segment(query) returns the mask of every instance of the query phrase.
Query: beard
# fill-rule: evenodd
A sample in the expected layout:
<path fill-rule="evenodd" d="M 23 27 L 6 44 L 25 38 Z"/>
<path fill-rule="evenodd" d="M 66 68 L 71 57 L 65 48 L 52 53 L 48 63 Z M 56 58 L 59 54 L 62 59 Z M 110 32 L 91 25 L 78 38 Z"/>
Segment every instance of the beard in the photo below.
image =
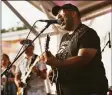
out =
<path fill-rule="evenodd" d="M 73 30 L 74 24 L 75 26 L 74 21 L 72 17 L 68 17 L 70 18 L 67 18 L 63 21 L 61 25 L 62 27 L 62 29 L 64 29 L 68 31 L 69 31 Z"/>

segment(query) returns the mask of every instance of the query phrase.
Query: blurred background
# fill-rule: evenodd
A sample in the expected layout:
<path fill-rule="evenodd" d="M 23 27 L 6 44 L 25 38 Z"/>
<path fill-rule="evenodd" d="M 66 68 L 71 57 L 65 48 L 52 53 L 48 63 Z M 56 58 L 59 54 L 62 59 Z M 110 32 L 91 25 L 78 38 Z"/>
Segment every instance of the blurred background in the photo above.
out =
<path fill-rule="evenodd" d="M 112 24 L 111 26 L 112 16 L 112 8 L 111 1 L 105 1 L 107 0 L 101 1 L 55 1 L 54 0 L 46 1 L 48 0 L 44 1 L 43 0 L 37 1 L 33 0 L 27 1 L 23 0 L 19 1 L 11 1 L 5 0 L 1 2 L 1 14 L 2 18 L 1 19 L 2 23 L 1 28 L 1 49 L 2 53 L 7 53 L 10 57 L 11 61 L 13 61 L 18 52 L 21 47 L 21 46 L 19 43 L 20 40 L 25 39 L 28 34 L 30 30 L 31 32 L 28 38 L 33 40 L 40 32 L 46 25 L 47 24 L 43 22 L 39 22 L 36 20 L 45 19 L 55 19 L 55 17 L 51 14 L 51 10 L 53 6 L 58 5 L 62 5 L 66 3 L 71 3 L 77 6 L 79 9 L 81 13 L 81 19 L 83 23 L 97 31 L 101 41 L 101 49 L 103 50 L 102 55 L 102 60 L 106 69 L 106 75 L 108 79 L 109 83 L 109 86 L 112 86 L 112 72 L 111 53 L 111 46 L 108 45 L 110 44 L 107 44 L 109 40 L 109 35 L 111 40 Z M 51 40 L 50 39 L 49 50 L 55 55 L 57 52 L 60 41 L 61 38 L 64 33 L 60 28 L 58 25 L 50 25 L 41 35 L 40 37 L 35 40 L 35 53 L 39 55 L 43 52 L 44 52 L 45 47 L 46 35 L 49 34 L 50 34 Z M 36 23 L 35 24 L 32 30 L 31 29 L 34 23 Z M 57 32 L 60 30 L 62 32 Z M 19 61 L 19 60 L 20 59 L 16 60 Z M 17 63 L 14 64 L 17 65 Z M 49 65 L 48 68 L 50 68 Z"/>

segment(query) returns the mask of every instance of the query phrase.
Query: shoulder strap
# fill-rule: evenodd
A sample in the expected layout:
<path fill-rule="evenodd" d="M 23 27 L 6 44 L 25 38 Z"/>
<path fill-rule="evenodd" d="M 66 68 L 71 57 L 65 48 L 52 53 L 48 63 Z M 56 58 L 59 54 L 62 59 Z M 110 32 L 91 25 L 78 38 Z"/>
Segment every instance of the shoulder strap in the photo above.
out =
<path fill-rule="evenodd" d="M 30 66 L 33 64 L 38 55 L 34 54 L 34 56 L 32 58 Z"/>
<path fill-rule="evenodd" d="M 88 27 L 83 24 L 82 24 L 80 28 L 77 30 L 77 34 L 72 36 L 71 43 L 74 39 L 75 37 L 78 42 L 78 38 L 79 39 L 87 32 L 88 28 Z"/>
<path fill-rule="evenodd" d="M 65 50 L 65 54 L 62 55 L 64 56 L 63 59 L 67 58 L 67 56 L 72 56 L 72 52 L 70 48 L 71 45 L 75 42 L 76 42 L 75 46 L 76 45 L 75 47 L 77 48 L 77 44 L 79 39 L 87 32 L 88 27 L 83 24 L 81 24 L 75 31 L 71 36 L 71 38 L 69 43 Z M 67 34 L 67 32 L 62 38 L 61 43 L 62 41 L 65 37 Z M 66 52 L 67 51 L 69 52 Z"/>
<path fill-rule="evenodd" d="M 72 53 L 69 47 L 74 43 L 75 40 L 76 44 L 75 43 L 77 49 L 77 44 L 79 39 L 87 32 L 88 28 L 88 27 L 82 24 L 81 25 L 76 31 L 77 31 L 77 32 L 73 34 L 69 44 L 66 48 L 67 51 L 69 51 L 69 55 L 72 55 Z"/>

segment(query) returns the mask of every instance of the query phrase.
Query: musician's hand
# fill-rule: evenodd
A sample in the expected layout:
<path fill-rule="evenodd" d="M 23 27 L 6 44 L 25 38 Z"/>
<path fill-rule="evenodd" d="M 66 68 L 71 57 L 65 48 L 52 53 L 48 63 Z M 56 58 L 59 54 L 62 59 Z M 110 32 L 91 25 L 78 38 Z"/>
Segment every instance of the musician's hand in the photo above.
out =
<path fill-rule="evenodd" d="M 32 69 L 33 72 L 38 72 L 39 71 L 38 67 L 34 66 Z"/>
<path fill-rule="evenodd" d="M 25 84 L 23 82 L 19 81 L 18 82 L 17 87 L 23 87 Z"/>
<path fill-rule="evenodd" d="M 53 64 L 53 61 L 55 58 L 51 52 L 49 51 L 45 52 L 44 52 L 41 58 L 41 62 L 42 60 L 44 64 L 45 63 L 49 65 Z"/>
<path fill-rule="evenodd" d="M 45 63 L 45 58 L 44 53 L 38 57 L 40 57 L 40 60 L 38 60 L 42 63 Z"/>
<path fill-rule="evenodd" d="M 32 72 L 36 73 L 39 77 L 40 74 L 40 71 L 38 67 L 34 66 L 32 69 Z"/>
<path fill-rule="evenodd" d="M 52 82 L 53 74 L 53 70 L 50 70 L 48 74 L 48 79 L 49 77 L 50 82 Z"/>

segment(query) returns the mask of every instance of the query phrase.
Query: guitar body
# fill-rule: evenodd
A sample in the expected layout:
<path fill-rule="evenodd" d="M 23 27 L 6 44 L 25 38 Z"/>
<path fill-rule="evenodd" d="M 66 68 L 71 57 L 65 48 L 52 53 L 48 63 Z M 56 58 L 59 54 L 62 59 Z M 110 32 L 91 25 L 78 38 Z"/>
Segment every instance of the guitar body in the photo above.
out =
<path fill-rule="evenodd" d="M 18 87 L 17 91 L 18 89 L 17 94 L 18 95 L 27 95 L 28 86 L 27 88 L 27 86 L 25 87 Z"/>
<path fill-rule="evenodd" d="M 27 91 L 28 87 L 26 84 L 22 87 L 18 87 L 17 91 L 17 95 L 27 95 Z"/>
<path fill-rule="evenodd" d="M 52 67 L 52 70 L 49 74 L 49 78 L 51 82 L 52 83 L 50 84 L 57 83 L 58 76 L 58 72 L 57 68 Z"/>
<path fill-rule="evenodd" d="M 17 95 L 24 95 L 24 92 L 23 94 L 24 90 L 22 87 L 18 87 L 17 91 Z"/>

